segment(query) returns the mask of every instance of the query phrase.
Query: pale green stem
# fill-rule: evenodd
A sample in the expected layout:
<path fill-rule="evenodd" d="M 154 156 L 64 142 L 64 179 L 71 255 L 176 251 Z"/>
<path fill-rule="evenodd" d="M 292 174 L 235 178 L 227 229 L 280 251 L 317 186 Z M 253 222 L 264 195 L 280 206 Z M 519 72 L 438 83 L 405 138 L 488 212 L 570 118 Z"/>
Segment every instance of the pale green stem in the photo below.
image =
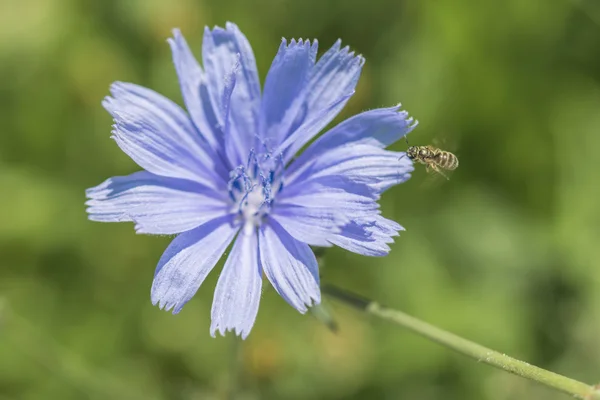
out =
<path fill-rule="evenodd" d="M 485 363 L 516 375 L 535 381 L 551 388 L 571 395 L 576 398 L 588 400 L 600 400 L 600 387 L 592 386 L 558 374 L 537 367 L 495 351 L 424 322 L 400 311 L 381 306 L 377 302 L 366 299 L 349 292 L 330 285 L 324 285 L 322 289 L 323 293 L 369 314 L 401 326 L 457 352 L 470 357 L 480 362 Z"/>
<path fill-rule="evenodd" d="M 241 388 L 240 385 L 243 364 L 242 343 L 242 339 L 236 335 L 231 335 L 230 363 L 227 393 L 226 398 L 229 400 L 236 400 L 239 396 Z"/>

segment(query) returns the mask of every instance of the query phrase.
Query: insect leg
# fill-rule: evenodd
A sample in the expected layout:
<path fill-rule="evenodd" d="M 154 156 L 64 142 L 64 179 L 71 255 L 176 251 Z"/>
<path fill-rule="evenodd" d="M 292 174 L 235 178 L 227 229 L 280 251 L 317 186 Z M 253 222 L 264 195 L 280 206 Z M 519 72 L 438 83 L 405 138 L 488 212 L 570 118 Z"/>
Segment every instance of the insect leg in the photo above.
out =
<path fill-rule="evenodd" d="M 431 163 L 431 168 L 438 173 L 448 180 L 449 180 L 448 176 L 445 175 L 436 165 L 432 164 Z"/>

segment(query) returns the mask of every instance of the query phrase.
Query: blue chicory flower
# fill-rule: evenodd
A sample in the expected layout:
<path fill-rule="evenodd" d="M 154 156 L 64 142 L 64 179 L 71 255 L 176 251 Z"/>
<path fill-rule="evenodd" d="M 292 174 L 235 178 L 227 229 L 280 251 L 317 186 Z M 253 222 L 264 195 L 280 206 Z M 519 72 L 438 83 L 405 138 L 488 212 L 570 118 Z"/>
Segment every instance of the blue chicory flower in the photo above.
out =
<path fill-rule="evenodd" d="M 203 67 L 199 65 L 178 29 L 169 41 L 187 113 L 172 101 L 149 89 L 128 83 L 114 83 L 103 105 L 114 118 L 112 138 L 144 171 L 112 178 L 86 192 L 90 220 L 106 222 L 134 221 L 137 233 L 177 235 L 158 262 L 151 291 L 152 303 L 176 314 L 191 299 L 230 244 L 234 243 L 217 283 L 212 308 L 211 336 L 232 330 L 246 339 L 254 323 L 258 310 L 264 273 L 278 293 L 301 313 L 321 301 L 317 261 L 310 247 L 335 245 L 366 256 L 384 256 L 390 251 L 388 245 L 403 227 L 381 216 L 377 201 L 383 190 L 408 179 L 414 166 L 406 156 L 383 149 L 412 130 L 417 123 L 397 107 L 370 110 L 350 118 L 326 132 L 297 157 L 293 157 L 337 115 L 354 92 L 364 61 L 338 41 L 317 60 L 317 41 L 283 40 L 269 70 L 262 95 L 255 60 L 250 44 L 235 24 L 228 23 L 225 28 L 205 29 L 202 51 Z"/>

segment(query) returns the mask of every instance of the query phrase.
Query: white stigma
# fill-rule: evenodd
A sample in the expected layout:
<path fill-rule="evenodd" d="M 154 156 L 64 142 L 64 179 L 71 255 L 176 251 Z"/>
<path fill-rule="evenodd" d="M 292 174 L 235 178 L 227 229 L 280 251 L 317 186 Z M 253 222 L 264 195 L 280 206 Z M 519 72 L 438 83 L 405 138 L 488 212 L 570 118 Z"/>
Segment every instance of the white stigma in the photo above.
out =
<path fill-rule="evenodd" d="M 265 202 L 264 187 L 259 184 L 254 184 L 251 190 L 245 194 L 241 195 L 238 201 L 234 205 L 232 211 L 237 212 L 239 217 L 243 224 L 245 231 L 249 232 L 260 225 L 267 209 Z"/>
<path fill-rule="evenodd" d="M 246 167 L 241 165 L 230 171 L 230 179 L 228 185 L 230 199 L 233 201 L 232 208 L 232 212 L 237 213 L 237 218 L 244 226 L 244 230 L 250 232 L 261 224 L 263 220 L 268 214 L 272 205 L 274 195 L 282 188 L 281 174 L 283 170 L 283 162 L 275 162 L 273 158 L 265 154 L 257 156 L 252 150 Z"/>

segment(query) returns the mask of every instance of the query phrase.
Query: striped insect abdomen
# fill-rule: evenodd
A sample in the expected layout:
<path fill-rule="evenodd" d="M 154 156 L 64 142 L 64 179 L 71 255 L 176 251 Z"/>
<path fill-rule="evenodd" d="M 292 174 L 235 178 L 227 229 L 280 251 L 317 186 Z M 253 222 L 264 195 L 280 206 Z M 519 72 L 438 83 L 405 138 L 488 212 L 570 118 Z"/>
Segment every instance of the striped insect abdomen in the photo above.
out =
<path fill-rule="evenodd" d="M 440 151 L 436 156 L 436 164 L 441 168 L 448 170 L 453 170 L 457 168 L 459 164 L 458 159 L 453 153 L 446 151 Z"/>

